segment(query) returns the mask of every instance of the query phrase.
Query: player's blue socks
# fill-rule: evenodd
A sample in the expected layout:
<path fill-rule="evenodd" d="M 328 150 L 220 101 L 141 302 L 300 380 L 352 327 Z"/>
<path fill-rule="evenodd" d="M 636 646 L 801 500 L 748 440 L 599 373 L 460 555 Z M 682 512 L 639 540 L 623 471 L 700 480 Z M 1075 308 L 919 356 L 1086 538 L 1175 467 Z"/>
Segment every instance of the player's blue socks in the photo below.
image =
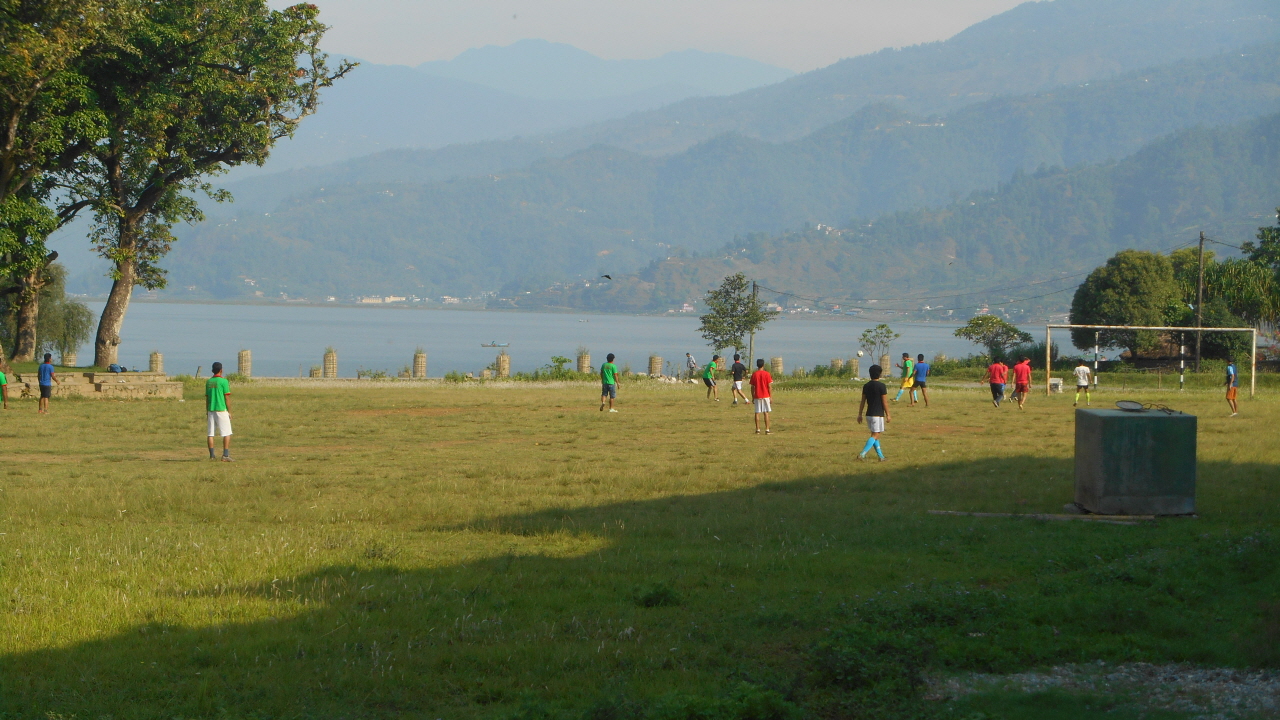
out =
<path fill-rule="evenodd" d="M 859 457 L 863 457 L 874 448 L 879 452 L 877 439 L 873 437 L 867 439 L 867 441 L 859 456 Z"/>
<path fill-rule="evenodd" d="M 881 445 L 878 439 L 872 437 L 872 442 L 877 455 L 879 459 L 883 460 L 885 456 L 882 451 Z"/>
<path fill-rule="evenodd" d="M 900 399 L 903 394 L 905 390 L 904 388 L 900 388 L 895 397 L 893 401 L 896 402 Z"/>

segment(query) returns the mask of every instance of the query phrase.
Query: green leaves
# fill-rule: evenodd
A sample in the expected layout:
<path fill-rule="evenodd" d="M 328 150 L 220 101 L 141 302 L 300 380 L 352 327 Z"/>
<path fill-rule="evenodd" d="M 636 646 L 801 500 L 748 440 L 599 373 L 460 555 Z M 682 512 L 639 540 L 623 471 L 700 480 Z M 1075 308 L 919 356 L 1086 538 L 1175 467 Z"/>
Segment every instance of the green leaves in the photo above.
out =
<path fill-rule="evenodd" d="M 1010 347 L 1033 342 L 1032 336 L 1004 320 L 990 315 L 979 315 L 970 319 L 966 325 L 956 330 L 954 335 L 971 341 L 987 348 L 990 356 L 994 358 Z"/>
<path fill-rule="evenodd" d="M 1173 275 L 1173 265 L 1168 257 L 1146 251 L 1126 250 L 1115 254 L 1105 265 L 1094 270 L 1075 292 L 1069 321 L 1073 324 L 1159 326 L 1165 323 L 1165 313 L 1170 301 L 1178 296 L 1178 287 Z M 1099 339 L 1103 347 L 1125 347 L 1136 355 L 1155 346 L 1158 340 L 1156 333 L 1149 331 L 1103 331 Z M 1091 330 L 1072 330 L 1073 343 L 1080 348 L 1094 347 L 1095 333 Z"/>
<path fill-rule="evenodd" d="M 859 338 L 859 347 L 870 355 L 873 363 L 878 362 L 880 357 L 886 353 L 891 343 L 901 336 L 895 332 L 887 324 L 881 323 L 872 328 L 865 330 Z M 881 369 L 887 371 L 887 367 Z"/>
<path fill-rule="evenodd" d="M 761 329 L 770 320 L 777 316 L 778 312 L 765 310 L 764 303 L 752 294 L 750 284 L 742 272 L 724 278 L 720 287 L 707 293 L 704 300 L 710 311 L 701 317 L 700 332 L 714 350 L 746 347 L 746 339 L 748 335 Z"/>

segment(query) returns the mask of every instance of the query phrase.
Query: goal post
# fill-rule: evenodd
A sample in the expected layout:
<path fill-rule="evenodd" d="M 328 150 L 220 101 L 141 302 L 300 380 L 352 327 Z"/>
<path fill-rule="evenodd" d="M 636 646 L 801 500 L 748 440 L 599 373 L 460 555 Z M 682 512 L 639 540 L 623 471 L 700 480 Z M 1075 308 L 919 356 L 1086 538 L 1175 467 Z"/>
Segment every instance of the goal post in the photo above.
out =
<path fill-rule="evenodd" d="M 1138 330 L 1173 332 L 1247 332 L 1251 334 L 1250 373 L 1250 398 L 1256 395 L 1256 373 L 1258 332 L 1256 328 L 1224 328 L 1190 327 L 1092 325 L 1075 324 L 1046 324 L 1045 358 L 1046 362 L 1046 396 L 1051 392 L 1050 376 L 1051 372 L 1051 333 L 1053 329 L 1075 329 L 1133 331 Z"/>

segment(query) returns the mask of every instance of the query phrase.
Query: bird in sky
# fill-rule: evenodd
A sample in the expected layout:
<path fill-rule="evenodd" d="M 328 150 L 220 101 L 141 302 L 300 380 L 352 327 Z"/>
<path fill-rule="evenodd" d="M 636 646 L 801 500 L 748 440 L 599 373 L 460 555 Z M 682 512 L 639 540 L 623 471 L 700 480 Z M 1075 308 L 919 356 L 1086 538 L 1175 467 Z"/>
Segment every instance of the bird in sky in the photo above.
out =
<path fill-rule="evenodd" d="M 612 280 L 612 279 L 611 275 L 606 274 L 601 276 L 602 278 Z"/>

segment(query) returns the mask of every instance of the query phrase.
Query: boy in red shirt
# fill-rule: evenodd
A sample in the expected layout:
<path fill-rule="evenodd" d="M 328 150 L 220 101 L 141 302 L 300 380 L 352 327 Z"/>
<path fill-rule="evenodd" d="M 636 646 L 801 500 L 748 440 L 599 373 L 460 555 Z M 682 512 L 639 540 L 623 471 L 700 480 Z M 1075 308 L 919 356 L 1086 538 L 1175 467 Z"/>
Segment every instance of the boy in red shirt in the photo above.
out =
<path fill-rule="evenodd" d="M 769 415 L 771 411 L 771 390 L 772 378 L 770 373 L 764 369 L 764 360 L 761 358 L 756 361 L 757 370 L 752 373 L 750 380 L 755 413 L 754 417 L 756 429 L 756 434 L 760 434 L 760 416 L 764 414 L 765 424 L 765 434 L 771 434 Z"/>
<path fill-rule="evenodd" d="M 1032 371 L 1029 357 L 1025 357 L 1012 368 L 1015 384 L 1015 394 L 1017 398 L 1019 409 L 1023 409 L 1026 398 L 1030 390 Z"/>
<path fill-rule="evenodd" d="M 990 386 L 993 404 L 996 408 L 1000 408 L 1000 403 L 1004 398 L 1004 394 L 1005 386 L 1009 369 L 1001 360 L 996 360 L 988 367 L 986 379 Z"/>

